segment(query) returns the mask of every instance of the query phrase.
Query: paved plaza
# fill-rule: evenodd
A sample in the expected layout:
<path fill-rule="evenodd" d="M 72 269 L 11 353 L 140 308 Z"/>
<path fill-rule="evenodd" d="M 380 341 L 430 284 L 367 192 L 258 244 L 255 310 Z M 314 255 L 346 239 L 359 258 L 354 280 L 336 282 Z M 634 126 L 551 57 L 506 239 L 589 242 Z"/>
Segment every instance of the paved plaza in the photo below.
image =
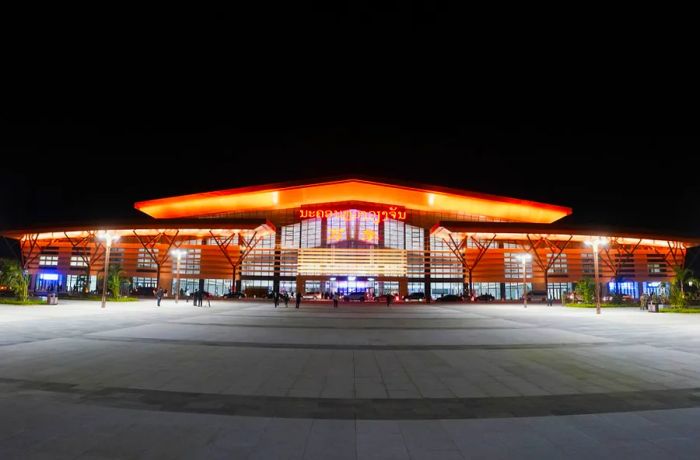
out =
<path fill-rule="evenodd" d="M 605 310 L 597 317 L 594 310 L 544 306 L 436 304 L 386 305 L 342 304 L 338 310 L 327 304 L 303 304 L 301 309 L 274 307 L 271 302 L 213 301 L 210 308 L 165 299 L 159 308 L 151 300 L 132 303 L 110 303 L 102 310 L 98 302 L 62 302 L 56 306 L 0 306 L 0 459 L 202 458 L 211 459 L 328 459 L 611 458 L 700 458 L 700 315 L 655 314 L 632 308 Z"/>

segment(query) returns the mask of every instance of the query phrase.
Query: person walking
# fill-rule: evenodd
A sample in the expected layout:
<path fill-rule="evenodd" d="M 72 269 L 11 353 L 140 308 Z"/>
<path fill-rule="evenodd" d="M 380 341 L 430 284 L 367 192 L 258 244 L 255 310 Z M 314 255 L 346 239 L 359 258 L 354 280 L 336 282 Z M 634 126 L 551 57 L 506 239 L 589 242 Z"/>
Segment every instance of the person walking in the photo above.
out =
<path fill-rule="evenodd" d="M 285 307 L 288 308 L 289 301 L 290 295 L 289 297 L 289 293 L 285 292 L 284 291 L 283 298 L 285 305 Z"/>
<path fill-rule="evenodd" d="M 302 295 L 300 291 L 296 293 L 296 308 L 298 309 L 300 306 L 301 301 L 302 297 Z"/>
<path fill-rule="evenodd" d="M 334 308 L 338 308 L 339 296 L 337 292 L 335 292 L 332 297 L 333 297 L 333 304 Z"/>
<path fill-rule="evenodd" d="M 390 293 L 386 295 L 386 299 L 387 307 L 390 307 L 391 302 L 393 295 Z"/>
<path fill-rule="evenodd" d="M 159 307 L 164 294 L 163 288 L 159 287 L 156 292 L 157 304 L 158 308 Z"/>
<path fill-rule="evenodd" d="M 273 297 L 274 307 L 276 308 L 278 307 L 280 298 L 279 294 L 280 293 L 276 291 L 273 293 Z"/>

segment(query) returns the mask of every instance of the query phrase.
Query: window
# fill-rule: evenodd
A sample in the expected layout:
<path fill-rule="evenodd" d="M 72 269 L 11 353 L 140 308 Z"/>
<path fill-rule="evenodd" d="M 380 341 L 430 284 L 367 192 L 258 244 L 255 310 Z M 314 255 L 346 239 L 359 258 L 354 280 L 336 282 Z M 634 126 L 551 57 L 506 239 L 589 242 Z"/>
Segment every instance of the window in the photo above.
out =
<path fill-rule="evenodd" d="M 523 297 L 523 283 L 505 283 L 505 300 L 521 300 Z M 532 283 L 526 283 L 525 288 L 529 293 L 532 289 Z"/>
<path fill-rule="evenodd" d="M 78 292 L 82 292 L 85 290 L 90 291 L 88 292 L 96 291 L 97 287 L 97 278 L 93 276 L 81 275 L 67 275 L 66 282 L 66 289 L 69 291 Z"/>
<path fill-rule="evenodd" d="M 462 278 L 464 269 L 460 260 L 453 253 L 442 239 L 431 237 L 430 242 L 431 249 L 430 256 L 430 264 L 431 276 L 438 278 Z"/>
<path fill-rule="evenodd" d="M 562 253 L 558 256 L 556 254 L 549 253 L 547 256 L 547 260 L 548 266 L 551 262 L 557 256 L 557 259 L 552 263 L 548 271 L 548 275 L 551 277 L 563 277 L 567 276 L 568 272 L 568 263 L 567 254 Z"/>
<path fill-rule="evenodd" d="M 47 255 L 41 254 L 39 260 L 39 265 L 43 267 L 50 266 L 57 266 L 58 264 L 58 256 L 57 254 L 53 255 Z"/>
<path fill-rule="evenodd" d="M 327 229 L 326 233 L 327 243 L 330 245 L 344 241 L 350 240 L 363 241 L 372 244 L 378 244 L 378 230 L 379 222 L 371 217 L 365 216 L 356 209 L 351 209 L 327 218 Z"/>
<path fill-rule="evenodd" d="M 231 290 L 232 283 L 231 279 L 204 279 L 204 291 L 208 292 L 212 296 L 222 296 L 227 293 Z"/>
<path fill-rule="evenodd" d="M 191 249 L 187 251 L 184 260 L 181 260 L 181 274 L 200 274 L 201 258 L 201 249 Z M 176 264 L 176 260 L 172 262 Z"/>
<path fill-rule="evenodd" d="M 204 290 L 213 296 L 222 296 L 230 291 L 232 284 L 231 279 L 205 279 L 203 283 L 204 285 Z M 200 279 L 196 278 L 180 278 L 180 289 L 190 295 L 194 292 L 199 289 L 200 283 Z M 177 285 L 177 280 L 173 278 L 172 287 L 172 292 L 175 292 Z"/>
<path fill-rule="evenodd" d="M 281 230 L 281 248 L 300 248 L 301 227 L 301 223 L 296 224 L 283 226 Z"/>
<path fill-rule="evenodd" d="M 265 287 L 271 290 L 273 286 L 273 280 L 241 280 L 241 286 L 243 293 L 248 288 L 260 288 Z"/>
<path fill-rule="evenodd" d="M 548 295 L 550 298 L 559 300 L 563 297 L 564 293 L 572 292 L 573 288 L 572 287 L 572 283 L 548 283 Z"/>
<path fill-rule="evenodd" d="M 87 248 L 73 248 L 71 255 L 71 259 L 70 266 L 73 267 L 87 267 L 90 261 L 90 257 Z"/>
<path fill-rule="evenodd" d="M 404 222 L 397 221 L 392 219 L 388 219 L 384 221 L 384 247 L 386 248 L 405 249 L 405 237 L 406 231 Z"/>
<path fill-rule="evenodd" d="M 284 292 L 289 293 L 296 291 L 296 281 L 292 281 L 282 280 L 279 283 L 279 292 L 284 293 Z"/>
<path fill-rule="evenodd" d="M 665 277 L 667 274 L 667 265 L 663 255 L 657 254 L 648 254 L 647 259 L 648 275 L 652 277 Z"/>
<path fill-rule="evenodd" d="M 243 261 L 242 268 L 242 274 L 249 276 L 274 276 L 274 263 L 275 253 L 274 249 L 275 239 L 275 235 L 268 235 L 260 240 L 250 252 Z"/>
<path fill-rule="evenodd" d="M 595 274 L 594 265 L 594 258 L 593 253 L 581 253 L 582 267 L 582 272 L 585 278 L 586 277 L 594 278 Z"/>
<path fill-rule="evenodd" d="M 523 278 L 523 263 L 518 257 L 525 253 L 504 253 L 504 278 Z M 532 259 L 525 262 L 525 278 L 532 278 Z"/>
<path fill-rule="evenodd" d="M 124 248 L 116 247 L 112 247 L 110 253 L 110 260 L 109 262 L 110 266 L 117 265 L 122 266 L 124 259 Z"/>
<path fill-rule="evenodd" d="M 643 282 L 643 293 L 647 295 L 660 294 L 662 294 L 663 290 L 663 287 L 661 282 L 657 281 L 655 282 Z"/>
<path fill-rule="evenodd" d="M 145 248 L 139 248 L 137 259 L 137 271 L 153 271 L 157 270 L 157 265 L 155 261 L 151 257 L 148 252 Z M 157 258 L 159 249 L 155 248 L 151 250 L 154 254 Z"/>
<path fill-rule="evenodd" d="M 417 250 L 424 251 L 424 232 L 422 228 L 406 224 L 405 225 L 405 249 L 410 250 Z"/>
<path fill-rule="evenodd" d="M 635 273 L 634 258 L 634 254 L 620 254 L 616 253 L 614 256 L 615 263 L 615 267 L 618 267 L 618 275 L 625 276 L 634 277 Z"/>
<path fill-rule="evenodd" d="M 41 252 L 39 259 L 39 265 L 43 267 L 54 266 L 58 266 L 58 259 L 59 247 L 45 247 Z"/>
<path fill-rule="evenodd" d="M 321 221 L 320 217 L 315 219 L 306 219 L 301 222 L 301 248 L 321 247 Z"/>
<path fill-rule="evenodd" d="M 474 238 L 468 237 L 466 241 L 466 247 L 472 249 L 480 249 L 480 247 L 486 247 L 487 244 L 489 249 L 498 248 L 498 242 L 494 240 L 488 239 L 477 239 L 475 243 Z"/>
<path fill-rule="evenodd" d="M 488 294 L 492 295 L 496 299 L 501 299 L 501 290 L 500 283 L 494 282 L 474 282 L 473 285 L 474 295 L 478 296 L 484 294 Z"/>
<path fill-rule="evenodd" d="M 395 281 L 386 281 L 378 283 L 376 295 L 395 294 L 399 293 L 399 283 Z"/>
<path fill-rule="evenodd" d="M 431 288 L 431 298 L 436 299 L 444 295 L 463 295 L 463 283 L 447 282 L 435 282 L 430 284 Z"/>
<path fill-rule="evenodd" d="M 618 294 L 631 296 L 633 298 L 639 298 L 638 289 L 638 283 L 636 282 L 625 281 L 621 282 L 613 282 L 608 282 L 608 289 L 611 294 L 617 293 Z"/>
<path fill-rule="evenodd" d="M 408 285 L 408 294 L 420 292 L 423 293 L 425 292 L 425 284 L 422 282 L 409 282 Z"/>
<path fill-rule="evenodd" d="M 142 287 L 147 288 L 155 288 L 156 286 L 157 279 L 156 278 L 144 277 L 134 277 L 133 280 L 133 287 L 136 288 Z"/>
<path fill-rule="evenodd" d="M 321 282 L 319 281 L 309 280 L 311 281 L 305 281 L 305 292 L 320 292 L 321 288 Z"/>
<path fill-rule="evenodd" d="M 366 218 L 358 217 L 356 221 L 358 225 L 358 230 L 356 239 L 362 241 L 375 245 L 378 244 L 378 220 L 370 218 Z"/>

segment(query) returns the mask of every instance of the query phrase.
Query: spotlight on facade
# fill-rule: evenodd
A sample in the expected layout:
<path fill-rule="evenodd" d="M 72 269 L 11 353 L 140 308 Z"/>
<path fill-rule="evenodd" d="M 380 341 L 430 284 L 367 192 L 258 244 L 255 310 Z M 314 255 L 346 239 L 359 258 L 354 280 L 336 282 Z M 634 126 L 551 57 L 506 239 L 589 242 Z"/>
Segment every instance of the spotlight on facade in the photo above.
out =
<path fill-rule="evenodd" d="M 177 269 L 175 295 L 175 299 L 176 305 L 179 301 L 180 281 L 180 276 L 181 258 L 187 254 L 187 250 L 177 249 L 171 250 L 171 254 L 177 258 Z"/>
<path fill-rule="evenodd" d="M 590 240 L 585 241 L 585 245 L 593 247 L 594 257 L 594 275 L 595 279 L 596 301 L 596 314 L 601 314 L 600 299 L 599 267 L 598 259 L 599 247 L 607 245 L 608 243 L 607 239 L 599 237 L 595 237 Z"/>
<path fill-rule="evenodd" d="M 523 270 L 523 294 L 524 308 L 527 308 L 527 289 L 526 284 L 527 266 L 527 262 L 531 260 L 532 256 L 526 253 L 522 254 L 516 255 L 516 258 L 521 261 Z"/>
<path fill-rule="evenodd" d="M 105 241 L 106 250 L 105 251 L 105 255 L 104 272 L 102 294 L 101 304 L 101 308 L 105 308 L 106 304 L 107 282 L 108 273 L 111 247 L 113 242 L 118 241 L 120 236 L 107 231 L 101 230 L 97 232 L 97 238 Z"/>

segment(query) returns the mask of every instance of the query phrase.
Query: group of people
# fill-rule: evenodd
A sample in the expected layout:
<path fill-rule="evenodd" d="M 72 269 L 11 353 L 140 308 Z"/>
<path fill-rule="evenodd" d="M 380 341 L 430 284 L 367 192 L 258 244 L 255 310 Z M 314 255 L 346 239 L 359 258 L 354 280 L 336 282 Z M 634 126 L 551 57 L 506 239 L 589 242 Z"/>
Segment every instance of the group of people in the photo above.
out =
<path fill-rule="evenodd" d="M 203 307 L 203 299 L 206 297 L 209 308 L 211 305 L 209 298 L 209 295 L 204 292 L 200 290 L 195 290 L 192 294 L 193 302 L 194 306 Z M 179 294 L 186 299 L 186 304 L 189 300 L 189 291 L 181 289 Z"/>
<path fill-rule="evenodd" d="M 211 305 L 208 295 L 201 291 L 197 290 L 192 293 L 193 302 L 194 306 L 203 307 L 203 300 L 206 295 L 207 299 L 209 308 Z M 167 296 L 167 290 L 165 290 L 161 287 L 154 290 L 154 295 L 157 300 L 157 306 L 159 307 L 161 303 L 162 298 Z M 189 292 L 185 289 L 180 289 L 179 293 L 180 297 L 184 297 L 187 303 L 189 300 Z"/>
<path fill-rule="evenodd" d="M 280 293 L 276 291 L 272 293 L 273 299 L 274 307 L 277 308 L 282 300 L 287 308 L 291 297 L 286 291 L 280 294 Z M 337 292 L 324 297 L 328 299 L 332 299 L 334 308 L 338 308 L 340 298 L 340 294 Z M 292 293 L 295 299 L 295 308 L 299 308 L 301 303 L 302 297 L 301 291 L 296 293 L 297 294 Z M 393 295 L 388 294 L 390 295 L 386 295 L 386 299 L 387 307 L 389 307 L 393 299 Z"/>
<path fill-rule="evenodd" d="M 290 298 L 291 298 L 290 294 L 286 292 L 286 291 L 280 294 L 278 291 L 273 292 L 273 299 L 275 309 L 279 306 L 280 301 L 284 301 L 285 307 L 288 307 Z M 299 308 L 301 303 L 302 297 L 301 293 L 298 291 L 294 297 L 295 299 L 295 308 Z"/>

